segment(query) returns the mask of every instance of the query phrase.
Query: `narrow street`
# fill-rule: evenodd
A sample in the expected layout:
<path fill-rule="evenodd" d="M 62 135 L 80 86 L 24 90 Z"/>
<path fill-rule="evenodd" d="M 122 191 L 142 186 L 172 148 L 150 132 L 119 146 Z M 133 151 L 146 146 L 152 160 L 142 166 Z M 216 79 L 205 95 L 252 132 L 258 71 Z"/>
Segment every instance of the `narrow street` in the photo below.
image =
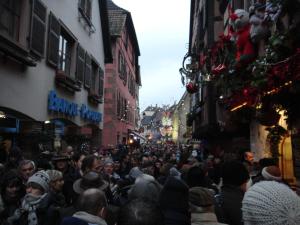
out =
<path fill-rule="evenodd" d="M 63 0 L 0 0 L 0 224 L 7 225 L 215 225 L 300 225 L 300 69 L 300 0 Z"/>

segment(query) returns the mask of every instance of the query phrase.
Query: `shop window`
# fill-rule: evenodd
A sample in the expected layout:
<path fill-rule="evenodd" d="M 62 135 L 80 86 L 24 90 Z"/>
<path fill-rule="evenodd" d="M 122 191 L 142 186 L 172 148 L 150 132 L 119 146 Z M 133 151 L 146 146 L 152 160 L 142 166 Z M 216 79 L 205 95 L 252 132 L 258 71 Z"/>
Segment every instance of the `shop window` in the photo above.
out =
<path fill-rule="evenodd" d="M 18 41 L 19 39 L 20 18 L 21 10 L 21 5 L 22 1 L 20 0 L 2 0 L 0 3 L 0 30 L 1 34 L 2 34 L 14 40 L 14 41 Z"/>

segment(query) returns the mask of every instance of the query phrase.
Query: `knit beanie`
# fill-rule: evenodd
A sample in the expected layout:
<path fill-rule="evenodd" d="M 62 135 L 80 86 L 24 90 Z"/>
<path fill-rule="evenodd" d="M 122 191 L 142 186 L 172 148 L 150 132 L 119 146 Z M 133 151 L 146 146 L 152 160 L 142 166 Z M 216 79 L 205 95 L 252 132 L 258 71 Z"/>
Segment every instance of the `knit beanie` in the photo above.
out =
<path fill-rule="evenodd" d="M 299 224 L 300 220 L 300 198 L 289 187 L 284 184 L 274 181 L 261 181 L 252 186 L 245 194 L 242 204 L 243 218 L 245 225 L 253 225 L 251 224 L 260 225 L 295 225 Z"/>
<path fill-rule="evenodd" d="M 249 174 L 248 170 L 246 168 L 241 162 L 237 161 L 227 161 L 229 162 L 225 162 L 222 167 L 222 172 L 223 184 L 226 185 L 230 185 L 239 186 L 248 181 L 250 177 Z"/>
<path fill-rule="evenodd" d="M 50 180 L 49 176 L 45 171 L 41 170 L 42 171 L 39 171 L 34 174 L 28 179 L 27 184 L 30 183 L 35 183 L 41 186 L 45 191 L 46 192 L 48 192 L 49 188 L 49 184 Z"/>
<path fill-rule="evenodd" d="M 50 180 L 51 181 L 55 181 L 60 179 L 64 177 L 63 176 L 62 172 L 61 172 L 57 170 L 48 170 L 46 171 L 49 176 Z"/>
<path fill-rule="evenodd" d="M 214 191 L 206 188 L 200 187 L 194 187 L 189 189 L 189 202 L 194 205 L 200 207 L 208 207 L 213 205 L 214 203 Z"/>
<path fill-rule="evenodd" d="M 264 167 L 262 171 L 262 176 L 263 176 L 265 180 L 271 180 L 280 181 L 282 180 L 281 173 L 280 169 L 276 166 L 267 166 L 269 167 Z"/>

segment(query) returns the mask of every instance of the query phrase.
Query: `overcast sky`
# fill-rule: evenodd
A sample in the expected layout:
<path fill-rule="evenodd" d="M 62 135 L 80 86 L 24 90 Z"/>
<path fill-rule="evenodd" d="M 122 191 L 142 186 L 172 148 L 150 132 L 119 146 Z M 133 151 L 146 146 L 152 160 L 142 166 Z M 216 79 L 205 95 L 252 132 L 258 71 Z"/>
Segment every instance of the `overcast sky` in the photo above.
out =
<path fill-rule="evenodd" d="M 139 61 L 141 68 L 141 74 L 142 86 L 140 90 L 140 105 L 141 111 L 150 105 L 172 104 L 179 101 L 185 90 L 181 82 L 180 75 L 178 71 L 181 66 L 183 58 L 187 51 L 189 34 L 189 22 L 190 0 L 113 0 L 114 3 L 120 7 L 125 9 L 131 13 L 138 40 L 141 55 Z"/>

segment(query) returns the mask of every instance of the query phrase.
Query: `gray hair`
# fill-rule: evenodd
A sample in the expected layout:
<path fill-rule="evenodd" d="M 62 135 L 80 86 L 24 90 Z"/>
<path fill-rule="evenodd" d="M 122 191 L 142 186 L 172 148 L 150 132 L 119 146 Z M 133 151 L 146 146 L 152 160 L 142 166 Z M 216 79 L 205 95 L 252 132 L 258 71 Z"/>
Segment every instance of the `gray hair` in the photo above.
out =
<path fill-rule="evenodd" d="M 32 164 L 32 165 L 35 171 L 36 167 L 36 166 L 34 162 L 35 161 L 25 159 L 19 162 L 19 164 L 18 169 L 20 170 L 23 166 L 28 164 Z"/>

